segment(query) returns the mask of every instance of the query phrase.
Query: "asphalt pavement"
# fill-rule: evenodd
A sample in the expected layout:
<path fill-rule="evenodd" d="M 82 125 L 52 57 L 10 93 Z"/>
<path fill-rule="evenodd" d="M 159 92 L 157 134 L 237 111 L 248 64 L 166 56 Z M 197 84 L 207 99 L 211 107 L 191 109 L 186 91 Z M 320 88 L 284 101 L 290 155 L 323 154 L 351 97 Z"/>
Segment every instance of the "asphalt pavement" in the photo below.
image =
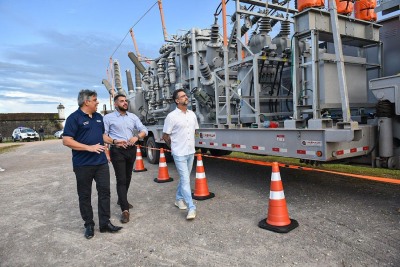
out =
<path fill-rule="evenodd" d="M 400 186 L 334 175 L 280 168 L 289 217 L 297 220 L 300 226 L 288 233 L 282 234 L 258 228 L 259 221 L 266 218 L 269 206 L 271 168 L 211 158 L 203 158 L 209 190 L 215 194 L 215 198 L 195 202 L 197 206 L 197 217 L 192 221 L 185 220 L 186 212 L 174 207 L 174 196 L 178 178 L 173 162 L 168 164 L 168 171 L 174 182 L 160 184 L 153 181 L 158 174 L 158 165 L 151 165 L 145 160 L 146 172 L 134 173 L 128 196 L 129 201 L 133 206 L 130 220 L 118 234 L 100 233 L 98 229 L 96 188 L 94 183 L 92 203 L 96 221 L 95 236 L 89 240 L 84 239 L 83 223 L 79 213 L 75 177 L 72 171 L 71 150 L 63 146 L 61 140 L 47 140 L 43 142 L 29 142 L 9 152 L 0 154 L 0 166 L 7 170 L 0 173 L 0 205 L 1 215 L 0 226 L 3 233 L 0 237 L 0 266 L 211 266 L 400 266 Z M 111 163 L 111 221 L 116 225 L 122 225 L 119 221 L 120 210 L 116 203 L 115 177 Z M 192 189 L 195 183 L 195 166 L 192 173 Z"/>

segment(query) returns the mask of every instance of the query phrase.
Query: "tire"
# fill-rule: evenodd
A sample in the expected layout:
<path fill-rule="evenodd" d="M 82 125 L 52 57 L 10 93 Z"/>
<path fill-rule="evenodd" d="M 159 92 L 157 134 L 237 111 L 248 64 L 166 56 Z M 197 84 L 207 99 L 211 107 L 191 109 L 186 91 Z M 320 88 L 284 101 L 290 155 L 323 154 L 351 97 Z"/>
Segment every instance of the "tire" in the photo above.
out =
<path fill-rule="evenodd" d="M 209 149 L 211 155 L 214 156 L 218 157 L 219 156 L 223 156 L 228 155 L 232 153 L 232 151 L 221 150 L 217 149 Z"/>
<path fill-rule="evenodd" d="M 158 164 L 160 155 L 160 151 L 156 148 L 160 148 L 157 145 L 153 136 L 151 136 L 147 138 L 146 145 L 146 149 L 147 161 L 151 164 Z"/>

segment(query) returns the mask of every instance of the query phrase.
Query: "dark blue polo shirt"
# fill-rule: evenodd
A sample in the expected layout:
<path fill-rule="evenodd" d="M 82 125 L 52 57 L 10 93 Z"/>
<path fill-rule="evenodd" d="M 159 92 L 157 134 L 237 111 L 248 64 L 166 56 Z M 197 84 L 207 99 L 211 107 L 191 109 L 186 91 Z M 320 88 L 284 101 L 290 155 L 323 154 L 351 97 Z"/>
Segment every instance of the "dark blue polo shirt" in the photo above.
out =
<path fill-rule="evenodd" d="M 63 136 L 67 136 L 71 137 L 76 141 L 80 143 L 88 145 L 92 145 L 99 144 L 104 145 L 103 134 L 105 131 L 102 115 L 96 112 L 92 114 L 92 118 L 87 115 L 80 108 L 73 113 L 67 118 L 64 129 Z M 72 157 L 73 167 L 88 166 L 92 166 L 104 164 L 108 163 L 106 156 L 104 152 L 99 154 L 94 152 L 72 150 L 73 159 Z"/>

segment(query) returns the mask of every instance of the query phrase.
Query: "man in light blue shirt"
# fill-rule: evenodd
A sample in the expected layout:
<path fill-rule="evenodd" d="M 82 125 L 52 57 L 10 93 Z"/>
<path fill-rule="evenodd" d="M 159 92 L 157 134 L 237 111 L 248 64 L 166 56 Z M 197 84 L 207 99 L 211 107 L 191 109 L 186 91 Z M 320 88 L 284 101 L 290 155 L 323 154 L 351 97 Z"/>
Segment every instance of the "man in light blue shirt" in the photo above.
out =
<path fill-rule="evenodd" d="M 133 168 L 136 157 L 136 148 L 135 144 L 141 139 L 148 135 L 148 129 L 143 125 L 138 117 L 132 113 L 128 112 L 128 103 L 125 95 L 119 94 L 114 97 L 115 111 L 104 116 L 104 125 L 105 127 L 104 140 L 108 141 L 112 144 L 110 148 L 110 158 L 114 168 L 117 184 L 118 204 L 120 205 L 122 213 L 120 220 L 123 224 L 129 222 L 129 209 L 134 207 L 127 201 L 127 195 L 131 180 Z"/>

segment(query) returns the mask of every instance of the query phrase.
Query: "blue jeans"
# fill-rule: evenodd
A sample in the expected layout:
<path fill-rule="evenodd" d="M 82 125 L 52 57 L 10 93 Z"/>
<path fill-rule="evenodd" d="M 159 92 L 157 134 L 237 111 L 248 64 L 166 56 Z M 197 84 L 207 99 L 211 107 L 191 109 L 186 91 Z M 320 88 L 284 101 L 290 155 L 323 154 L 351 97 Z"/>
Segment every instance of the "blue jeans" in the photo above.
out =
<path fill-rule="evenodd" d="M 173 155 L 175 165 L 180 177 L 180 180 L 178 184 L 176 195 L 176 200 L 181 200 L 183 199 L 186 203 L 188 207 L 189 210 L 194 210 L 197 208 L 196 207 L 193 203 L 191 192 L 190 178 L 190 174 L 193 166 L 194 156 L 194 154 L 189 154 L 191 155 L 181 156 Z"/>

